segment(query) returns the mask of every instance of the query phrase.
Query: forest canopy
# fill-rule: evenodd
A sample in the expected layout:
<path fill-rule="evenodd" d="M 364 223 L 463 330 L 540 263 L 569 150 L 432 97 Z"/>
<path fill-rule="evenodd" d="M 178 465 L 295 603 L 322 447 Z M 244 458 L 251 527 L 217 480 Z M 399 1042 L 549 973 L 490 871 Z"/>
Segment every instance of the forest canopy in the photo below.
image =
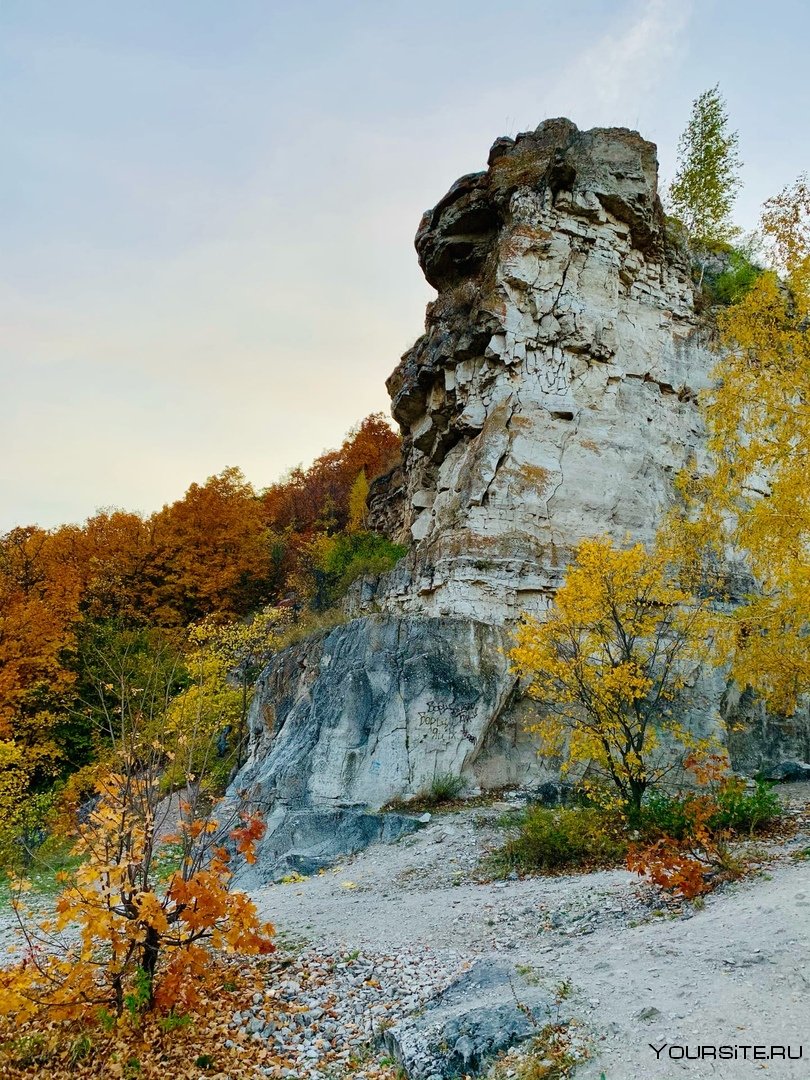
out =
<path fill-rule="evenodd" d="M 12 529 L 0 539 L 0 821 L 0 858 L 13 856 L 25 834 L 42 828 L 42 817 L 69 776 L 92 767 L 105 753 L 105 712 L 113 668 L 135 685 L 162 672 L 166 709 L 176 714 L 193 699 L 198 710 L 204 698 L 209 737 L 243 711 L 238 672 L 255 672 L 244 656 L 262 656 L 246 626 L 279 626 L 277 609 L 295 617 L 336 602 L 358 573 L 388 568 L 405 550 L 364 529 L 364 504 L 369 482 L 390 469 L 399 457 L 400 439 L 381 414 L 373 414 L 354 427 L 338 449 L 325 452 L 309 468 L 298 467 L 263 491 L 257 491 L 235 467 L 192 485 L 180 499 L 147 516 L 120 509 L 102 509 L 81 525 L 65 525 L 48 530 L 32 525 Z M 232 658 L 222 644 L 242 635 Z M 199 626 L 206 625 L 205 655 L 201 655 Z M 201 670 L 209 680 L 202 689 L 198 684 Z"/>

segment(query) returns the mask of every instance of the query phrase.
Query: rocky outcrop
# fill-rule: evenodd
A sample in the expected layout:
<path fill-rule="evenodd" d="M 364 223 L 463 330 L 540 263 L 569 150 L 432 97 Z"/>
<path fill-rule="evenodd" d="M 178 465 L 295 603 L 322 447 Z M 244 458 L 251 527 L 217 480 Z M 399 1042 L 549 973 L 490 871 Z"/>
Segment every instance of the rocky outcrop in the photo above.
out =
<path fill-rule="evenodd" d="M 650 539 L 670 494 L 672 477 L 702 446 L 702 427 L 695 399 L 712 365 L 695 311 L 687 254 L 667 237 L 658 195 L 656 147 L 625 128 L 581 132 L 568 120 L 553 120 L 526 134 L 495 142 L 487 171 L 462 178 L 422 221 L 415 241 L 423 271 L 440 295 L 428 308 L 425 331 L 388 380 L 393 412 L 404 435 L 404 495 L 396 536 L 417 541 L 409 563 L 381 585 L 374 599 L 388 609 L 505 622 L 524 610 L 542 610 L 581 537 L 597 534 Z M 390 534 L 392 522 L 381 515 L 374 521 Z"/>
<path fill-rule="evenodd" d="M 265 860 L 278 865 L 315 865 L 397 825 L 381 825 L 372 813 L 387 802 L 424 792 L 444 772 L 464 776 L 470 789 L 548 779 L 523 728 L 530 704 L 521 698 L 505 659 L 510 624 L 522 611 L 544 611 L 580 539 L 595 535 L 650 540 L 671 496 L 673 477 L 689 459 L 702 457 L 704 434 L 695 398 L 714 364 L 694 304 L 688 253 L 667 235 L 658 194 L 656 147 L 627 129 L 578 130 L 569 120 L 551 120 L 529 133 L 494 143 L 486 171 L 463 177 L 422 220 L 415 240 L 420 265 L 439 295 L 427 310 L 425 332 L 403 358 L 387 383 L 404 442 L 403 465 L 374 484 L 369 500 L 372 524 L 386 535 L 412 543 L 409 554 L 387 576 L 358 583 L 346 602 L 351 621 L 275 657 L 261 678 L 252 709 L 250 759 L 237 780 L 270 815 Z M 717 672 L 697 679 L 691 717 L 704 732 L 732 707 Z M 762 749 L 748 740 L 739 751 L 753 769 Z"/>
<path fill-rule="evenodd" d="M 428 794 L 435 778 L 447 774 L 466 777 L 468 790 L 531 783 L 548 774 L 533 751 L 522 720 L 529 703 L 517 699 L 505 652 L 509 637 L 502 628 L 471 621 L 389 615 L 358 618 L 281 652 L 268 666 L 259 680 L 250 715 L 250 756 L 236 781 L 267 814 L 268 831 L 262 846 L 263 860 L 276 871 L 313 869 L 385 835 L 390 840 L 415 824 L 409 817 L 370 814 L 392 800 Z"/>
<path fill-rule="evenodd" d="M 561 1022 L 566 1013 L 550 992 L 509 962 L 489 959 L 477 959 L 469 971 L 428 1004 L 426 1008 L 385 1031 L 383 1041 L 390 1054 L 412 1080 L 441 1080 L 483 1074 L 485 1069 L 499 1054 L 537 1034 L 549 1021 Z"/>

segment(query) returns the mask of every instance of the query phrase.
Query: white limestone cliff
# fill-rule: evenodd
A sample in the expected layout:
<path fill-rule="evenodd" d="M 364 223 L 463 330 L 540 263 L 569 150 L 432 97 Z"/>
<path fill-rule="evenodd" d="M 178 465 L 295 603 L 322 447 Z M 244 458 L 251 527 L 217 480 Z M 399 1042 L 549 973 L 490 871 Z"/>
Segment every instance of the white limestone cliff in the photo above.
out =
<path fill-rule="evenodd" d="M 539 758 L 524 725 L 533 708 L 508 668 L 511 622 L 522 612 L 546 608 L 580 538 L 596 535 L 650 541 L 671 498 L 673 477 L 687 461 L 704 453 L 704 434 L 695 398 L 713 366 L 702 321 L 695 309 L 688 252 L 668 236 L 658 195 L 656 147 L 626 128 L 581 132 L 568 120 L 553 120 L 526 134 L 494 143 L 487 171 L 462 178 L 424 218 L 415 239 L 420 263 L 439 296 L 428 308 L 425 331 L 388 380 L 392 409 L 405 437 L 402 465 L 374 484 L 368 500 L 373 527 L 412 544 L 407 556 L 387 576 L 359 583 L 346 600 L 351 621 L 280 652 L 262 673 L 250 712 L 250 756 L 232 788 L 247 791 L 269 818 L 260 864 L 266 874 L 322 866 L 338 855 L 411 826 L 406 818 L 375 813 L 386 803 L 425 792 L 434 777 L 449 772 L 463 777 L 471 790 L 509 784 L 532 785 L 554 774 Z M 732 757 L 750 772 L 787 749 L 793 737 L 744 696 L 734 695 L 718 672 L 708 672 L 695 686 L 689 708 L 692 725 L 706 731 L 728 710 L 746 716 L 746 736 L 733 736 Z"/>
<path fill-rule="evenodd" d="M 401 515 L 393 531 L 417 542 L 409 563 L 379 589 L 376 599 L 383 609 L 504 622 L 523 611 L 543 609 L 580 538 L 599 534 L 649 541 L 672 494 L 672 477 L 693 455 L 702 453 L 703 430 L 695 399 L 713 364 L 695 308 L 687 256 L 667 239 L 658 195 L 655 147 L 626 129 L 580 132 L 568 121 L 547 121 L 534 132 L 495 144 L 488 172 L 461 179 L 423 222 L 416 241 L 424 271 L 440 293 L 427 314 L 426 331 L 389 379 L 393 410 L 405 437 Z"/>

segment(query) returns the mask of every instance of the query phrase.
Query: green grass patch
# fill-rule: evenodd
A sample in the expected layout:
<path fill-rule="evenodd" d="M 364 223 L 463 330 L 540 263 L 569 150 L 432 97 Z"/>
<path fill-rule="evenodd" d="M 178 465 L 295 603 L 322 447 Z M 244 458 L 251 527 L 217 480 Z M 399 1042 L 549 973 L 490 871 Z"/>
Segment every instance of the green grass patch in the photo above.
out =
<path fill-rule="evenodd" d="M 465 780 L 461 777 L 449 772 L 445 772 L 434 777 L 429 790 L 424 797 L 427 805 L 437 805 L 452 802 L 458 799 L 466 786 Z"/>
<path fill-rule="evenodd" d="M 515 836 L 509 839 L 503 847 L 491 855 L 486 863 L 486 868 L 496 876 L 502 877 L 514 871 L 526 873 L 557 873 L 575 870 L 589 870 L 619 865 L 627 852 L 627 842 L 623 834 L 621 821 L 599 809 L 591 807 L 566 807 L 553 809 L 534 807 L 527 810 Z"/>
<path fill-rule="evenodd" d="M 50 837 L 31 854 L 28 866 L 17 868 L 17 872 L 32 884 L 27 896 L 53 897 L 63 888 L 58 878 L 59 873 L 71 874 L 82 864 L 82 858 L 71 853 L 73 842 L 59 838 Z M 11 906 L 12 890 L 8 878 L 4 877 L 0 883 L 0 906 L 5 907 Z"/>

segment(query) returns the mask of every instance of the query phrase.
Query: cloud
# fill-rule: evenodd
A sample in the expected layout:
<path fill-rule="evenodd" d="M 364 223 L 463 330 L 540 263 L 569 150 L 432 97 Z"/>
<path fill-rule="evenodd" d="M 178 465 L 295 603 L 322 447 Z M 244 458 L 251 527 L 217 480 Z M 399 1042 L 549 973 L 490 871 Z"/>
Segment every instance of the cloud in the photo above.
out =
<path fill-rule="evenodd" d="M 663 69 L 677 58 L 691 15 L 691 2 L 673 3 L 668 0 L 648 0 L 630 16 L 629 24 L 618 30 L 607 33 L 581 53 L 565 78 L 577 80 L 578 90 L 589 102 L 597 102 L 612 116 L 618 112 L 633 108 L 661 82 Z"/>
<path fill-rule="evenodd" d="M 544 97 L 550 115 L 559 110 L 583 126 L 637 124 L 640 112 L 664 80 L 668 67 L 676 63 L 682 49 L 692 10 L 691 0 L 676 4 L 663 0 L 647 0 L 642 5 L 632 4 L 619 20 L 620 27 L 603 32 L 597 40 L 586 45 L 557 73 Z"/>

